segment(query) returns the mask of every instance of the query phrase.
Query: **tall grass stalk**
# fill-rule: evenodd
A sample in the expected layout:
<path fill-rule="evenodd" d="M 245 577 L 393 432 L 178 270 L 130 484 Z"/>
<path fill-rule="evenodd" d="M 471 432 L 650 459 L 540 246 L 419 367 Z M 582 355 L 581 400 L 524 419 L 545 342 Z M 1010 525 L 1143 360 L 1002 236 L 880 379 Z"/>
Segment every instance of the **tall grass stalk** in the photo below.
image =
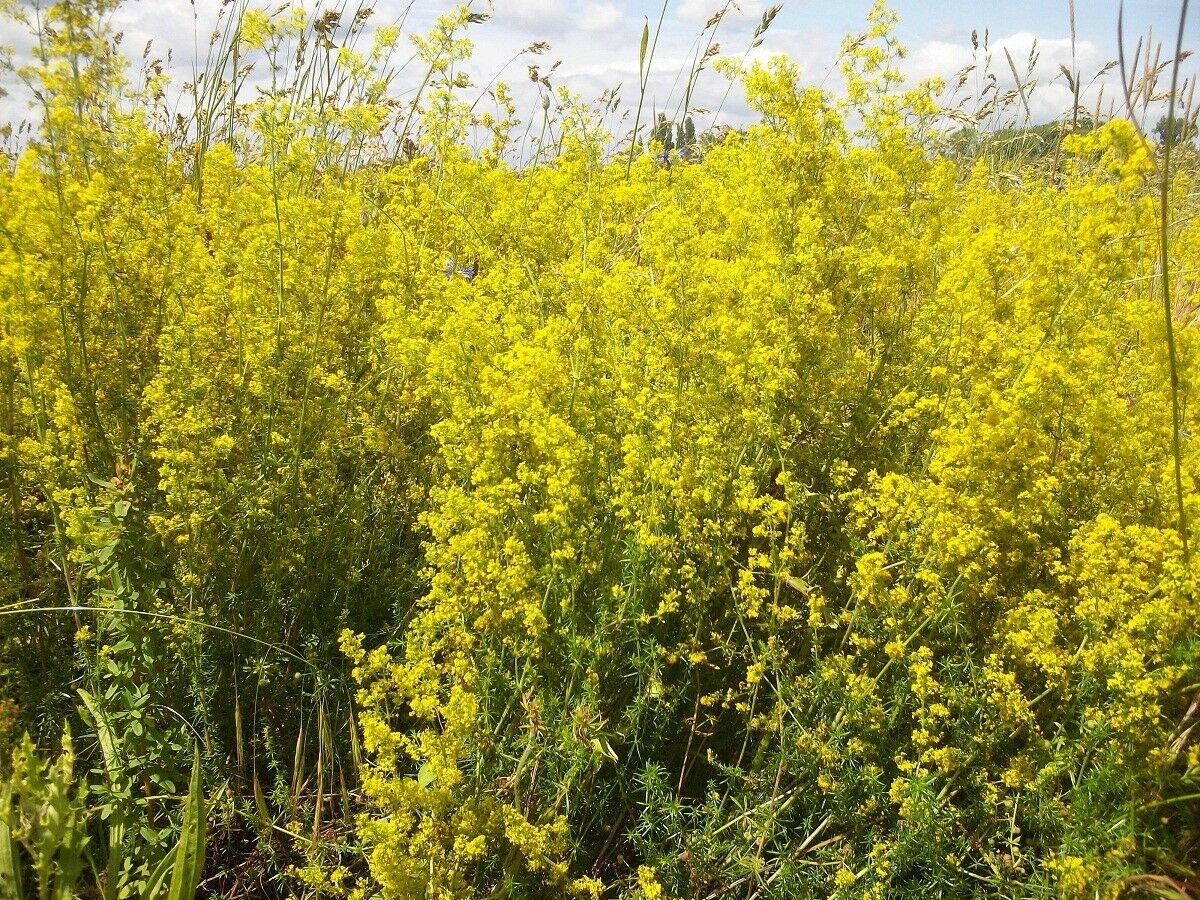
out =
<path fill-rule="evenodd" d="M 1179 75 L 1183 54 L 1183 41 L 1189 4 L 1189 0 L 1182 0 L 1167 113 L 1167 130 L 1163 140 L 1163 157 L 1160 184 L 1160 218 L 1159 229 L 1161 265 L 1161 286 L 1169 360 L 1172 409 L 1172 448 L 1179 531 L 1185 562 L 1190 562 L 1186 512 L 1183 491 L 1181 434 L 1182 424 L 1179 394 L 1180 390 L 1179 367 L 1176 345 L 1170 279 L 1169 235 L 1170 223 L 1169 193 L 1172 146 L 1175 142 L 1176 103 Z"/>
<path fill-rule="evenodd" d="M 638 145 L 638 135 L 640 127 L 640 119 L 644 106 L 653 59 L 669 2 L 669 0 L 664 0 L 653 36 L 653 43 L 650 42 L 649 19 L 645 21 L 639 48 L 639 99 L 630 140 L 630 146 L 626 169 L 626 177 L 630 173 Z"/>

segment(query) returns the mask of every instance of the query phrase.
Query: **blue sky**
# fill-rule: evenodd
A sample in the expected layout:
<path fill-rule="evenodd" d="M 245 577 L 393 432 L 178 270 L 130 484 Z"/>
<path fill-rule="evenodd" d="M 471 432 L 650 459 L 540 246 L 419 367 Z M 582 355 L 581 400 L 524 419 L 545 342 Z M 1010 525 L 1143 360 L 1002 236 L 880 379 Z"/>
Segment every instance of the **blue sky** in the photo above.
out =
<path fill-rule="evenodd" d="M 473 0 L 472 8 L 493 14 L 488 22 L 471 30 L 477 48 L 469 69 L 477 84 L 486 84 L 498 72 L 515 86 L 523 103 L 534 103 L 523 60 L 509 61 L 534 40 L 546 40 L 553 46 L 538 61 L 544 69 L 561 60 L 555 78 L 589 100 L 620 82 L 626 104 L 636 100 L 638 38 L 645 18 L 657 22 L 662 0 Z M 1013 85 L 1003 48 L 1022 66 L 1035 47 L 1039 58 L 1032 71 L 1031 111 L 1037 120 L 1061 115 L 1072 99 L 1058 66 L 1072 64 L 1068 0 L 1015 0 L 918 2 L 914 0 L 890 0 L 900 17 L 898 34 L 910 51 L 902 69 L 910 80 L 935 75 L 950 79 L 967 64 L 983 68 L 989 62 L 971 47 L 971 29 L 990 33 L 992 52 L 990 67 L 1003 87 Z M 843 35 L 862 30 L 872 0 L 787 0 L 754 58 L 786 52 L 799 63 L 804 81 L 837 90 L 836 59 Z M 126 47 L 139 49 L 150 39 L 161 56 L 172 47 L 176 82 L 188 80 L 194 46 L 204 47 L 222 0 L 127 0 L 115 15 L 115 26 L 126 33 Z M 668 0 L 664 32 L 651 79 L 648 105 L 670 109 L 678 102 L 680 73 L 688 70 L 695 41 L 708 18 L 724 0 Z M 1084 99 L 1091 103 L 1101 96 L 1106 104 L 1120 93 L 1114 71 L 1092 82 L 1091 76 L 1117 55 L 1117 0 L 1077 0 L 1075 61 L 1087 84 Z M 1126 32 L 1129 45 L 1149 29 L 1172 44 L 1181 0 L 1126 0 Z M 377 24 L 403 19 L 406 30 L 422 31 L 455 0 L 372 0 Z M 743 55 L 767 0 L 740 0 L 740 9 L 728 14 L 717 37 L 723 53 Z M 700 85 L 695 104 L 716 108 L 728 86 L 710 71 Z M 723 106 L 723 120 L 738 124 L 749 116 L 735 90 Z M 1195 8 L 1189 23 L 1187 45 L 1200 48 L 1200 9 Z M 0 117 L 12 118 L 14 99 L 0 105 Z M 20 43 L 20 35 L 0 33 L 0 43 Z M 281 2 L 267 0 L 262 6 L 276 10 Z"/>
<path fill-rule="evenodd" d="M 1066 0 L 970 2 L 951 0 L 936 3 L 893 0 L 891 5 L 901 16 L 901 36 L 914 47 L 928 40 L 968 36 L 973 28 L 999 35 L 1022 31 L 1063 38 L 1069 34 L 1069 7 Z M 854 29 L 863 19 L 871 4 L 868 0 L 846 0 L 837 4 L 801 0 L 785 4 L 778 21 L 799 27 L 824 27 L 834 32 Z M 1076 24 L 1079 38 L 1115 48 L 1119 0 L 1079 0 L 1076 4 Z M 1134 34 L 1150 25 L 1163 34 L 1177 28 L 1180 4 L 1177 0 L 1126 0 L 1126 20 Z M 651 3 L 639 2 L 630 7 L 647 8 Z"/>
<path fill-rule="evenodd" d="M 1069 0 L 1016 0 L 919 2 L 915 0 L 891 0 L 890 5 L 900 16 L 898 35 L 910 51 L 903 71 L 913 80 L 937 74 L 950 79 L 967 64 L 987 65 L 984 54 L 971 51 L 971 30 L 989 34 L 993 53 L 991 67 L 1003 87 L 1014 84 L 1003 51 L 1006 46 L 1020 67 L 1036 48 L 1031 105 L 1035 119 L 1051 118 L 1068 109 L 1072 98 L 1058 67 L 1072 64 Z M 500 60 L 492 51 L 527 38 L 545 38 L 555 46 L 550 56 L 563 58 L 560 75 L 585 95 L 622 81 L 627 97 L 636 80 L 638 34 L 647 18 L 654 25 L 662 8 L 661 0 L 493 0 L 494 19 L 476 34 L 482 59 Z M 872 0 L 785 0 L 756 57 L 786 52 L 799 62 L 806 81 L 837 89 L 836 58 L 844 34 L 862 31 Z M 1108 100 L 1120 94 L 1115 71 L 1091 82 L 1091 77 L 1117 56 L 1118 0 L 1077 0 L 1074 60 L 1083 77 L 1085 101 Z M 669 0 L 652 90 L 662 106 L 679 70 L 686 67 L 689 45 L 721 0 Z M 1125 0 L 1126 36 L 1130 54 L 1138 36 L 1151 30 L 1155 40 L 1166 37 L 1173 48 L 1181 0 Z M 740 9 L 724 21 L 718 38 L 725 53 L 744 53 L 768 0 L 740 0 Z M 712 75 L 701 91 L 700 103 L 711 102 L 725 87 Z M 1188 46 L 1200 45 L 1200 9 L 1194 9 L 1188 29 Z M 413 19 L 430 17 L 439 3 L 417 0 Z M 736 117 L 746 114 L 736 100 L 730 112 Z M 487 8 L 486 0 L 476 0 L 476 7 Z"/>

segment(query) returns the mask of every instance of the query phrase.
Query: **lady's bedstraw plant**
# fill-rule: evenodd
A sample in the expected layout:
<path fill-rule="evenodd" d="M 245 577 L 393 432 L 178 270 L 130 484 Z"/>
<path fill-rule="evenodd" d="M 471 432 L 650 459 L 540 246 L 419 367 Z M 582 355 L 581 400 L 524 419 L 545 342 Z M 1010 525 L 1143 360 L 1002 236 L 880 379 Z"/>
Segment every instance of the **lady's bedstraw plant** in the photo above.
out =
<path fill-rule="evenodd" d="M 1200 675 L 1195 577 L 1179 532 L 1157 258 L 1155 149 L 1123 118 L 1076 130 L 1036 163 L 941 155 L 946 118 L 937 83 L 901 86 L 893 15 L 881 4 L 843 51 L 844 97 L 807 84 L 791 59 L 714 61 L 745 94 L 754 124 L 696 135 L 683 159 L 612 144 L 612 96 L 593 108 L 534 66 L 538 95 L 529 111 L 499 83 L 475 89 L 465 75 L 480 11 L 456 6 L 416 40 L 357 11 L 231 8 L 191 114 L 164 127 L 160 106 L 124 81 L 105 5 L 69 0 L 30 17 L 41 48 L 24 75 L 37 92 L 42 125 L 0 172 L 0 686 L 0 741 L 29 730 L 47 746 L 71 723 L 77 776 L 56 775 L 63 813 L 103 800 L 148 860 L 181 834 L 188 747 L 199 742 L 210 797 L 205 889 L 223 895 L 409 898 L 1082 898 L 1190 891 L 1196 879 L 1200 761 L 1185 714 Z M 1177 144 L 1168 189 L 1183 467 L 1193 465 L 1194 259 L 1200 246 L 1195 153 Z M 116 856 L 123 883 L 150 884 L 150 864 Z M 87 820 L 83 848 L 108 848 L 113 826 Z M 1188 522 L 1200 517 L 1195 485 L 1182 478 Z"/>
<path fill-rule="evenodd" d="M 439 327 L 423 355 L 436 407 L 437 476 L 424 517 L 429 589 L 393 653 L 344 638 L 357 666 L 374 814 L 364 825 L 375 871 L 399 897 L 430 891 L 527 896 L 604 891 L 623 896 L 899 896 L 920 892 L 1031 896 L 1114 889 L 1174 839 L 1154 806 L 1183 772 L 1166 746 L 1192 657 L 1190 579 L 1170 527 L 1169 450 L 1160 438 L 1169 400 L 1156 366 L 1153 307 L 1137 288 L 1152 264 L 1151 155 L 1123 121 L 1066 142 L 1065 188 L 1039 181 L 1018 192 L 928 156 L 916 124 L 930 119 L 933 86 L 893 97 L 885 13 L 874 31 L 846 51 L 864 140 L 850 140 L 839 109 L 780 60 L 744 73 L 749 102 L 767 121 L 712 148 L 701 165 L 665 172 L 640 159 L 630 174 L 566 157 L 512 185 L 459 173 L 442 196 L 485 259 L 475 280 L 427 278 Z"/>

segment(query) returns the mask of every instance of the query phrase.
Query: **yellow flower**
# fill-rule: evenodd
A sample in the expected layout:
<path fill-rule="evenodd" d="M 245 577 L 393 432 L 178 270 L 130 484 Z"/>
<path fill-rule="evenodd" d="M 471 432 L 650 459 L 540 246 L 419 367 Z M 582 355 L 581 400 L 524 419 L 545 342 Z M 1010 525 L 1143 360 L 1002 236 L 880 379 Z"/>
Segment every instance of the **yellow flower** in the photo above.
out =
<path fill-rule="evenodd" d="M 270 19 L 266 11 L 258 8 L 247 8 L 243 14 L 241 22 L 240 35 L 241 42 L 249 49 L 262 49 L 271 35 L 271 26 Z"/>

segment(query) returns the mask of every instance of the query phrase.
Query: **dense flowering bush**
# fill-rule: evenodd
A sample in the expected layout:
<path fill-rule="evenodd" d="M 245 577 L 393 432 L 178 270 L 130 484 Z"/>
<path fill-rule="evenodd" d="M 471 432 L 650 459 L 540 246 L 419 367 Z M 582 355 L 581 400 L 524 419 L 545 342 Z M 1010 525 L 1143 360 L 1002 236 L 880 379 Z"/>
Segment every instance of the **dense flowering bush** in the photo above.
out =
<path fill-rule="evenodd" d="M 292 873 L 314 893 L 363 897 L 1112 897 L 1188 888 L 1200 848 L 1199 757 L 1189 729 L 1198 676 L 1196 565 L 1182 550 L 1174 497 L 1170 384 L 1157 284 L 1156 151 L 1123 119 L 1066 137 L 1056 162 L 999 172 L 938 153 L 936 83 L 897 93 L 887 13 L 845 51 L 846 98 L 805 87 L 786 58 L 729 71 L 763 120 L 682 159 L 647 154 L 609 162 L 602 122 L 569 93 L 545 94 L 560 116 L 533 165 L 505 161 L 513 104 L 499 88 L 496 115 L 478 119 L 458 97 L 472 14 L 460 8 L 416 44 L 431 86 L 419 109 L 398 108 L 378 73 L 397 35 L 381 28 L 369 53 L 330 47 L 340 100 L 302 105 L 285 85 L 177 127 L 160 123 L 154 83 L 130 90 L 102 27 L 105 3 L 55 5 L 40 62 L 25 72 L 43 104 L 43 127 L 0 174 L 0 463 L 6 494 L 0 561 L 7 604 L 87 608 L 100 616 L 2 620 L 3 684 L 25 726 L 58 733 L 77 677 L 127 733 L 134 782 L 172 791 L 189 761 L 188 729 L 203 731 L 209 769 L 232 779 L 229 812 L 268 828 L 274 806 L 310 857 Z M 1188 520 L 1200 521 L 1190 400 L 1196 349 L 1192 292 L 1200 219 L 1181 213 L 1173 236 Z M 336 22 L 250 12 L 228 46 L 275 60 L 300 35 L 329 39 Z M 1186 165 L 1171 185 L 1176 209 L 1194 206 L 1195 180 Z M 386 129 L 417 115 L 420 141 L 389 142 Z M 466 149 L 480 127 L 492 135 L 484 152 Z"/>

